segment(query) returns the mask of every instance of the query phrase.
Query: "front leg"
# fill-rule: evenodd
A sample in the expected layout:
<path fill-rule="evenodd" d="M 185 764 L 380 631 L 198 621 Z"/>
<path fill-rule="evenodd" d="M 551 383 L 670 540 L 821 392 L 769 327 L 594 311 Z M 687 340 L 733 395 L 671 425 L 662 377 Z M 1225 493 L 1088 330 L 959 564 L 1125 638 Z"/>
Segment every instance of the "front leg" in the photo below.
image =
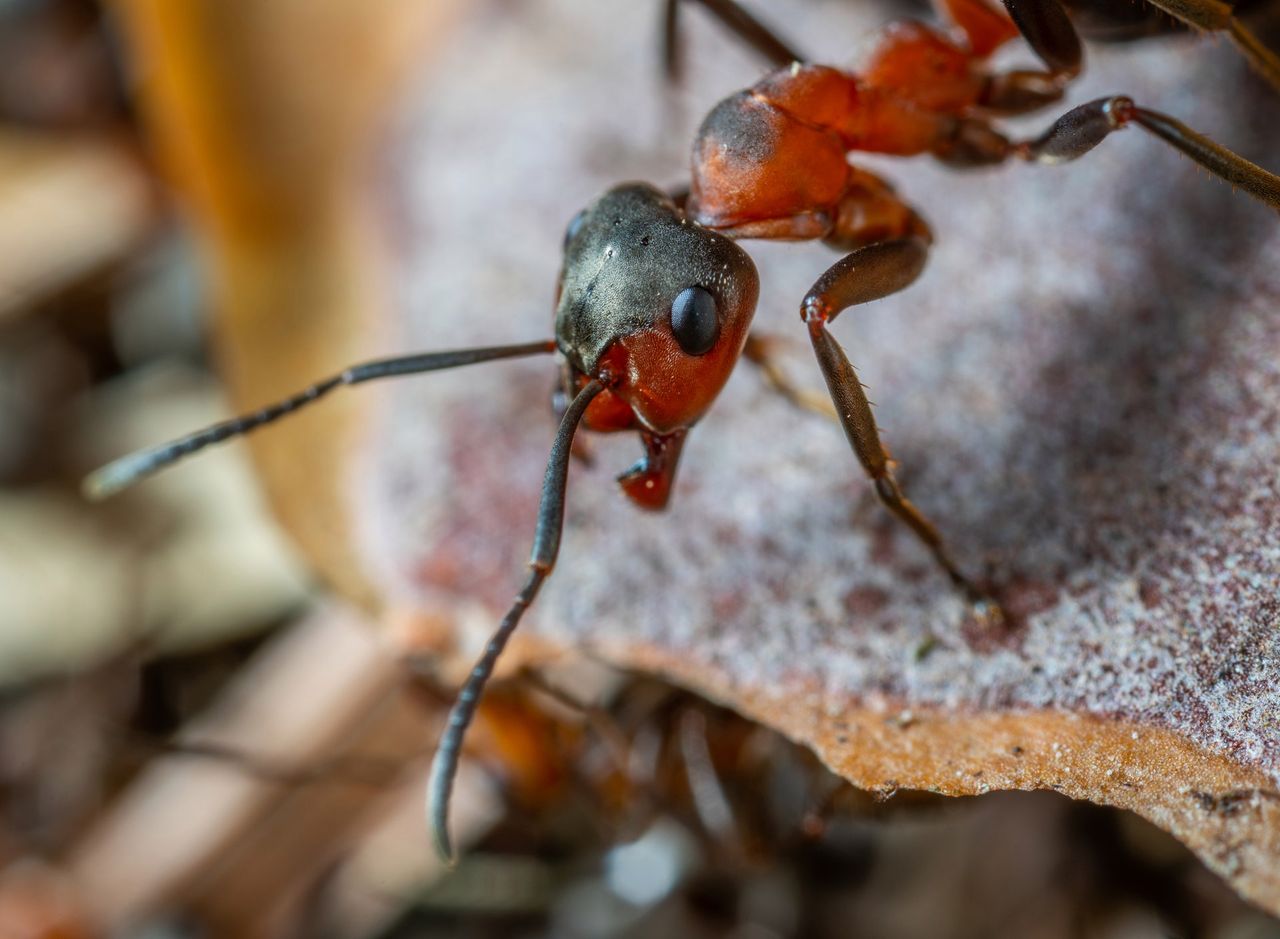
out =
<path fill-rule="evenodd" d="M 935 526 L 907 499 L 893 473 L 893 461 L 880 438 L 868 398 L 852 364 L 828 329 L 828 323 L 847 307 L 885 297 L 908 287 L 921 272 L 927 255 L 927 243 L 918 237 L 876 243 L 854 251 L 835 263 L 812 287 L 802 302 L 801 313 L 840 420 L 853 451 L 874 484 L 876 493 L 887 508 L 913 531 L 953 582 L 970 601 L 997 610 L 986 594 L 961 572 L 950 556 Z"/>

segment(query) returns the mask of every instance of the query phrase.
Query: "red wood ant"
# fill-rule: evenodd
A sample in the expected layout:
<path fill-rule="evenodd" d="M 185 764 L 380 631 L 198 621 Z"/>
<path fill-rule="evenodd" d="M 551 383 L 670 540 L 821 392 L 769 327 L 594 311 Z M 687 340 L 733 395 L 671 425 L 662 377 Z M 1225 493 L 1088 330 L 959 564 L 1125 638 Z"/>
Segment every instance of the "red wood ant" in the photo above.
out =
<path fill-rule="evenodd" d="M 847 154 L 861 150 L 904 156 L 928 154 L 954 166 L 993 164 L 1013 159 L 1050 164 L 1078 158 L 1123 126 L 1137 125 L 1269 206 L 1280 209 L 1280 179 L 1179 123 L 1117 95 L 1072 108 L 1036 139 L 1013 141 L 994 128 L 991 118 L 1036 109 L 1058 99 L 1083 64 L 1079 38 L 1056 0 L 1005 0 L 1008 15 L 982 0 L 943 0 L 958 31 L 951 33 L 913 22 L 891 26 L 858 73 L 791 62 L 711 110 L 694 142 L 692 183 L 688 195 L 672 197 L 642 182 L 614 187 L 574 217 L 565 235 L 553 339 L 523 344 L 404 356 L 354 366 L 285 400 L 107 465 L 85 480 L 89 496 L 103 498 L 202 448 L 274 421 L 344 385 L 533 354 L 559 353 L 567 402 L 552 444 L 541 496 L 528 577 L 467 679 L 449 716 L 430 774 L 428 806 L 437 851 L 452 856 L 446 816 L 462 742 L 494 664 L 555 564 L 563 525 L 567 470 L 577 429 L 639 432 L 645 456 L 618 479 L 626 495 L 643 508 L 660 509 L 668 502 L 684 438 L 715 400 L 747 343 L 759 287 L 755 266 L 737 239 L 822 240 L 843 253 L 804 296 L 799 309 L 846 437 L 883 503 L 930 549 L 942 569 L 970 600 L 997 617 L 999 608 L 950 558 L 935 527 L 904 497 L 856 372 L 827 327 L 844 309 L 898 292 L 916 280 L 932 240 L 929 226 L 883 179 L 849 164 Z M 983 63 L 994 50 L 1021 34 L 1045 64 L 1041 70 L 990 72 Z"/>

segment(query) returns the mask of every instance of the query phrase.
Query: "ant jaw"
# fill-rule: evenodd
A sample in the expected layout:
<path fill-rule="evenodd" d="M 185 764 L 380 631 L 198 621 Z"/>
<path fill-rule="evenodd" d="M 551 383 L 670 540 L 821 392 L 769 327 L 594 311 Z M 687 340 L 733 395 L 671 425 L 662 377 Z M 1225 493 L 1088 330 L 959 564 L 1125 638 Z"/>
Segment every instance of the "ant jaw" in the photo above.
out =
<path fill-rule="evenodd" d="M 680 430 L 665 436 L 642 431 L 641 438 L 645 448 L 645 455 L 635 464 L 616 479 L 626 496 L 639 507 L 652 511 L 659 511 L 665 508 L 670 498 L 680 455 L 687 435 L 687 430 Z"/>

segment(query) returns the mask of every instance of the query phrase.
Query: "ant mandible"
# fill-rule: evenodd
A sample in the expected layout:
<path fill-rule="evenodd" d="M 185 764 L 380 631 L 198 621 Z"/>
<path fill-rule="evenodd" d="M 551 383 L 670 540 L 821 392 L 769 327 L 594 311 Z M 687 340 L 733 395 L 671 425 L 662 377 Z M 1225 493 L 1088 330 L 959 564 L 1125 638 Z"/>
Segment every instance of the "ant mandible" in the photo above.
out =
<path fill-rule="evenodd" d="M 521 356 L 558 353 L 568 400 L 553 441 L 544 479 L 527 579 L 459 692 L 435 755 L 428 785 L 428 810 L 438 853 L 453 856 L 446 820 L 462 742 L 495 662 L 555 564 L 561 538 L 568 468 L 576 429 L 639 432 L 645 455 L 618 479 L 627 497 L 645 509 L 667 505 L 686 433 L 709 409 L 745 348 L 759 292 L 757 269 L 736 239 L 822 240 L 844 255 L 814 282 L 799 308 L 836 411 L 854 453 L 888 509 L 912 530 L 965 597 L 997 617 L 999 608 L 951 559 L 936 528 L 903 495 L 858 376 L 828 327 L 844 309 L 894 294 L 910 285 L 922 271 L 932 239 L 928 225 L 884 180 L 847 162 L 857 150 L 904 156 L 928 154 L 954 166 L 993 164 L 1013 159 L 1050 164 L 1079 158 L 1116 130 L 1135 124 L 1274 209 L 1280 209 L 1280 179 L 1179 123 L 1117 95 L 1070 109 L 1038 138 L 1013 141 L 994 128 L 991 118 L 1036 109 L 1057 100 L 1082 67 L 1081 43 L 1057 0 L 1004 0 L 1006 12 L 982 0 L 940 0 L 955 32 L 906 21 L 888 28 L 859 72 L 791 62 L 712 108 L 696 136 L 688 195 L 672 196 L 641 182 L 614 187 L 574 217 L 565 234 L 553 339 L 523 344 L 394 357 L 353 366 L 285 400 L 109 464 L 85 479 L 86 494 L 101 499 L 202 448 L 275 421 L 344 385 Z M 1021 34 L 1044 64 L 1044 69 L 991 72 L 983 64 L 992 51 Z M 713 11 L 736 8 L 729 0 L 701 0 Z"/>

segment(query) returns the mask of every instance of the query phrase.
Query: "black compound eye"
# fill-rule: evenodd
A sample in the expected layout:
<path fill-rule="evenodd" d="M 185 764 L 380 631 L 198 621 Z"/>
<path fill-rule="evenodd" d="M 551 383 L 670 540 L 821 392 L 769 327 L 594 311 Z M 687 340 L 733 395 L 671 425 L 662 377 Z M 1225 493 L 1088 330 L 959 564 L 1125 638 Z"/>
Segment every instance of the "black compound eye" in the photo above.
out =
<path fill-rule="evenodd" d="M 713 347 L 719 335 L 720 327 L 715 299 L 708 291 L 700 287 L 694 286 L 686 288 L 678 294 L 672 304 L 671 313 L 671 325 L 673 333 L 684 352 L 692 356 L 701 356 Z"/>
<path fill-rule="evenodd" d="M 566 251 L 569 245 L 581 229 L 586 216 L 586 210 L 582 209 L 576 214 L 569 223 L 566 229 L 564 237 L 563 247 Z"/>

